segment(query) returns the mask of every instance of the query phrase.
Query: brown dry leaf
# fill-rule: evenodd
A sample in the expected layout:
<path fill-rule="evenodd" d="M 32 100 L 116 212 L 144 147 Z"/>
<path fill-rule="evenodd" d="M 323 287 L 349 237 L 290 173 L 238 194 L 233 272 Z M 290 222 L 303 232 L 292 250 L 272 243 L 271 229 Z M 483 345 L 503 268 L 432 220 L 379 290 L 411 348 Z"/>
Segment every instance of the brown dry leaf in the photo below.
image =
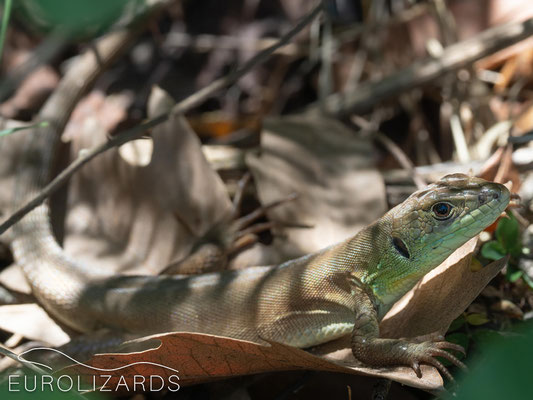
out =
<path fill-rule="evenodd" d="M 506 60 L 500 71 L 500 77 L 498 81 L 494 86 L 495 93 L 501 93 L 505 90 L 508 89 L 512 82 L 522 78 L 526 78 L 531 77 L 533 64 L 533 50 L 529 48 L 510 57 Z"/>
<path fill-rule="evenodd" d="M 171 262 L 185 257 L 197 239 L 230 211 L 231 204 L 223 183 L 207 162 L 201 150 L 200 141 L 181 116 L 176 116 L 153 130 L 153 154 L 142 154 L 149 162 L 132 163 L 122 158 L 120 150 L 111 150 L 90 163 L 74 176 L 69 194 L 70 210 L 67 219 L 66 251 L 76 259 L 86 263 L 105 267 L 111 272 L 146 274 L 156 274 Z M 107 131 L 94 120 L 88 129 L 84 129 L 85 123 L 79 123 L 82 129 L 77 135 L 72 137 L 72 151 L 74 155 L 85 148 L 91 147 L 106 140 Z M 149 114 L 153 116 L 165 113 L 174 103 L 159 89 L 153 91 L 149 104 Z"/>
<path fill-rule="evenodd" d="M 506 145 L 508 146 L 498 148 L 490 158 L 483 165 L 479 174 L 478 175 L 485 180 L 492 181 L 504 184 L 510 181 L 512 182 L 512 186 L 510 189 L 515 193 L 519 191 L 521 186 L 521 179 L 520 174 L 512 159 L 513 153 L 513 145 Z"/>
<path fill-rule="evenodd" d="M 283 239 L 276 238 L 273 245 L 282 254 L 282 258 L 290 258 L 317 251 L 347 238 L 382 215 L 386 210 L 385 190 L 382 176 L 374 169 L 372 144 L 369 137 L 363 137 L 336 120 L 309 114 L 267 119 L 261 139 L 261 155 L 247 155 L 246 161 L 255 179 L 260 200 L 264 204 L 296 193 L 300 196 L 294 201 L 269 211 L 270 220 L 307 225 L 311 228 L 284 228 L 281 232 Z"/>
<path fill-rule="evenodd" d="M 514 127 L 518 135 L 525 134 L 533 129 L 533 105 L 529 105 L 521 114 L 519 118 L 515 121 Z M 533 54 L 533 49 L 532 52 Z"/>
<path fill-rule="evenodd" d="M 129 387 L 133 389 L 133 375 L 147 376 L 158 375 L 166 379 L 175 374 L 179 377 L 179 385 L 183 386 L 243 375 L 267 372 L 303 369 L 339 372 L 388 378 L 407 385 L 427 390 L 437 390 L 442 388 L 442 380 L 438 372 L 432 367 L 422 366 L 423 377 L 419 379 L 410 368 L 371 369 L 362 367 L 356 363 L 354 358 L 346 355 L 349 349 L 320 357 L 315 356 L 303 350 L 273 342 L 269 346 L 233 339 L 208 335 L 182 332 L 151 336 L 132 341 L 144 350 L 125 354 L 98 354 L 85 363 L 93 367 L 109 369 L 123 367 L 129 364 L 141 362 L 135 365 L 112 372 L 105 373 L 114 375 L 106 387 L 115 388 L 123 375 Z M 60 374 L 66 373 L 85 376 L 90 383 L 95 375 L 97 384 L 104 384 L 97 370 L 76 365 L 60 370 Z M 161 367 L 148 363 L 155 363 L 169 368 Z M 148 344 L 151 348 L 145 351 Z"/>
<path fill-rule="evenodd" d="M 107 96 L 101 90 L 93 90 L 78 103 L 73 111 L 62 137 L 63 141 L 77 140 L 75 138 L 83 132 L 94 129 L 108 133 L 113 131 L 127 116 L 127 109 L 134 100 L 132 92 L 124 92 Z"/>
<path fill-rule="evenodd" d="M 416 337 L 437 332 L 444 334 L 452 321 L 460 315 L 482 291 L 491 279 L 495 277 L 507 263 L 508 257 L 493 262 L 477 272 L 471 272 L 470 263 L 476 248 L 477 237 L 472 239 L 459 248 L 441 265 L 429 273 L 410 291 L 400 299 L 386 315 L 380 325 L 381 335 L 385 337 Z"/>
<path fill-rule="evenodd" d="M 0 104 L 0 114 L 5 117 L 14 118 L 22 111 L 27 112 L 37 110 L 55 88 L 59 81 L 59 75 L 51 66 L 43 65 L 32 72 L 29 76 L 24 79 L 18 87 L 14 95 L 4 102 Z"/>

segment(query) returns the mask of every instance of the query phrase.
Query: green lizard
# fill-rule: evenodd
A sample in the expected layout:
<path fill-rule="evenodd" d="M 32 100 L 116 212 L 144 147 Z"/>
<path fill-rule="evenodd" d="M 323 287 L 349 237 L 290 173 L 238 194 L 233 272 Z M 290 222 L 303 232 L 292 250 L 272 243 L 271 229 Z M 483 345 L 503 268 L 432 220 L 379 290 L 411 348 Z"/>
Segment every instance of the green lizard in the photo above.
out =
<path fill-rule="evenodd" d="M 13 244 L 15 258 L 22 267 L 37 299 L 54 317 L 80 332 L 89 332 L 103 328 L 139 335 L 177 331 L 199 332 L 259 342 L 266 339 L 301 348 L 317 345 L 350 334 L 354 357 L 370 366 L 408 365 L 420 376 L 420 363 L 432 364 L 451 379 L 449 372 L 434 356 L 441 356 L 462 367 L 462 363 L 444 349 L 463 350 L 460 346 L 443 341 L 418 343 L 410 340 L 380 338 L 378 322 L 396 301 L 429 271 L 436 267 L 456 249 L 496 220 L 509 203 L 511 193 L 502 185 L 455 173 L 412 195 L 404 202 L 352 237 L 317 253 L 286 262 L 277 266 L 253 267 L 239 271 L 227 271 L 191 277 L 169 276 L 105 276 L 68 258 L 53 237 L 49 223 L 47 205 L 39 206 L 14 227 L 15 238 Z M 43 177 L 34 170 L 20 173 L 18 189 L 19 195 L 36 191 Z"/>

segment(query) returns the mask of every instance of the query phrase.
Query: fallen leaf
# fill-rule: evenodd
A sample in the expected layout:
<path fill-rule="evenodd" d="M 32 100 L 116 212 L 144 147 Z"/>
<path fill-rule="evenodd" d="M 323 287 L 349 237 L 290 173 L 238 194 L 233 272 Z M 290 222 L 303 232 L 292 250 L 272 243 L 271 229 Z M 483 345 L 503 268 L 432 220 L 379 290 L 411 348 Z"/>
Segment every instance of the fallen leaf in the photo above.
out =
<path fill-rule="evenodd" d="M 388 378 L 407 385 L 427 390 L 437 390 L 442 388 L 442 380 L 439 374 L 433 367 L 422 366 L 423 378 L 417 378 L 412 369 L 405 367 L 381 369 L 370 369 L 357 364 L 349 349 L 344 349 L 322 357 L 318 357 L 303 350 L 273 342 L 269 346 L 233 339 L 208 335 L 182 332 L 151 336 L 131 341 L 130 345 L 139 345 L 143 350 L 125 354 L 117 353 L 96 355 L 85 363 L 91 367 L 108 369 L 121 368 L 104 374 L 113 376 L 107 387 L 116 388 L 122 375 L 129 387 L 133 387 L 135 375 L 149 376 L 157 374 L 166 380 L 165 385 L 172 384 L 168 380 L 171 375 L 178 375 L 180 386 L 189 385 L 231 377 L 266 372 L 304 369 L 339 372 Z M 90 383 L 95 375 L 97 384 L 105 383 L 97 370 L 76 365 L 59 370 L 58 374 L 68 373 L 85 377 Z M 146 350 L 146 346 L 154 346 L 154 342 L 156 347 Z M 123 367 L 134 363 L 139 363 L 125 368 Z"/>
<path fill-rule="evenodd" d="M 520 116 L 516 121 L 514 126 L 517 132 L 516 134 L 519 136 L 522 134 L 525 134 L 529 132 L 533 129 L 533 105 L 529 105 L 526 110 L 522 112 Z M 530 53 L 533 55 L 533 48 Z"/>
<path fill-rule="evenodd" d="M 522 180 L 519 172 L 513 161 L 513 149 L 511 145 L 509 145 L 498 148 L 483 165 L 478 176 L 486 180 L 504 184 L 510 181 L 512 182 L 512 187 L 510 187 L 510 191 L 517 193 L 520 189 Z"/>
<path fill-rule="evenodd" d="M 12 264 L 0 271 L 0 283 L 9 289 L 23 293 L 27 294 L 31 294 L 31 288 L 21 268 L 16 264 Z"/>
<path fill-rule="evenodd" d="M 512 318 L 522 319 L 524 315 L 523 311 L 516 305 L 509 300 L 503 299 L 491 305 L 491 310 L 497 312 L 503 313 Z"/>
<path fill-rule="evenodd" d="M 133 166 L 138 166 L 143 167 L 149 165 L 152 158 L 153 152 L 153 142 L 151 138 L 144 138 L 136 140 L 130 141 L 119 147 L 119 153 L 122 158 L 126 161 Z"/>
<path fill-rule="evenodd" d="M 174 116 L 153 130 L 152 140 L 153 152 L 148 163 L 132 163 L 125 160 L 120 153 L 124 153 L 124 148 L 110 150 L 87 165 L 73 177 L 69 195 L 70 206 L 67 218 L 67 228 L 64 247 L 71 256 L 89 265 L 100 265 L 109 271 L 132 274 L 157 274 L 167 265 L 186 256 L 199 237 L 228 214 L 231 208 L 231 202 L 220 177 L 214 172 L 202 153 L 200 141 L 181 116 Z M 102 129 L 81 130 L 76 136 L 72 136 L 72 152 L 74 156 L 81 150 L 105 141 L 108 133 Z M 149 101 L 149 116 L 159 115 L 171 108 L 174 103 L 161 89 L 155 89 Z"/>
<path fill-rule="evenodd" d="M 317 251 L 331 244 L 342 241 L 378 218 L 386 211 L 385 190 L 382 177 L 373 165 L 373 148 L 370 138 L 364 137 L 336 120 L 321 116 L 304 114 L 270 119 L 265 122 L 265 128 L 262 134 L 260 155 L 248 154 L 246 161 L 254 177 L 261 202 L 265 204 L 296 192 L 300 196 L 295 200 L 268 212 L 270 220 L 307 225 L 311 228 L 286 228 L 273 230 L 283 238 L 275 238 L 273 245 L 285 259 Z"/>
<path fill-rule="evenodd" d="M 18 304 L 16 305 L 10 305 L 0 306 L 0 329 L 13 333 L 17 333 L 22 335 L 26 338 L 46 343 L 51 346 L 59 346 L 67 343 L 70 339 L 69 334 L 59 327 L 41 307 L 36 304 Z"/>
<path fill-rule="evenodd" d="M 0 114 L 5 117 L 12 118 L 16 118 L 23 111 L 26 113 L 35 111 L 40 107 L 55 88 L 59 81 L 59 76 L 55 69 L 48 65 L 43 65 L 35 70 L 20 83 L 14 95 L 4 102 L 0 104 Z"/>
<path fill-rule="evenodd" d="M 108 134 L 114 130 L 120 122 L 123 122 L 127 116 L 127 109 L 133 101 L 133 95 L 129 92 L 125 92 L 108 96 L 103 92 L 99 90 L 93 90 L 78 103 L 74 109 L 62 135 L 62 140 L 66 142 L 74 140 L 88 130 L 93 129 L 98 131 L 102 131 Z"/>

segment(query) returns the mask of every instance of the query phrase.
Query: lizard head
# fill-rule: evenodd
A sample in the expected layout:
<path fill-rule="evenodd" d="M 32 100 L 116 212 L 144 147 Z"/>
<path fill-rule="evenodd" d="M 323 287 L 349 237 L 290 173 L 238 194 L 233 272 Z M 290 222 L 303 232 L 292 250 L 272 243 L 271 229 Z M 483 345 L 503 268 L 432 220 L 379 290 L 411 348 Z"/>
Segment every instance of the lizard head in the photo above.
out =
<path fill-rule="evenodd" d="M 422 190 L 415 192 L 403 203 L 389 212 L 392 217 L 392 245 L 400 257 L 410 259 L 412 263 L 419 263 L 433 267 L 439 264 L 450 255 L 453 251 L 494 222 L 507 206 L 510 200 L 510 192 L 504 185 L 461 174 L 454 174 L 446 176 L 439 181 Z"/>
<path fill-rule="evenodd" d="M 378 265 L 370 271 L 365 278 L 381 304 L 383 313 L 400 297 L 428 272 L 440 264 L 459 247 L 495 221 L 507 207 L 511 196 L 509 191 L 505 186 L 462 174 L 453 174 L 446 176 L 434 184 L 412 194 L 406 201 L 392 209 L 383 217 L 386 227 L 386 236 L 389 241 L 382 249 Z"/>

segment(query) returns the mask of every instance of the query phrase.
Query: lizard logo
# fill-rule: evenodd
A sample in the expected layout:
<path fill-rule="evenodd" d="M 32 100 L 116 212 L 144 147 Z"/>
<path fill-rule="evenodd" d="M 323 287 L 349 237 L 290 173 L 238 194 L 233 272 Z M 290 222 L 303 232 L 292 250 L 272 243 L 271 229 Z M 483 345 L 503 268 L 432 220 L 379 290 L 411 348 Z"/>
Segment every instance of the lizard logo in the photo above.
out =
<path fill-rule="evenodd" d="M 57 349 L 45 347 L 36 347 L 20 353 L 17 357 L 22 364 L 38 373 L 34 375 L 9 375 L 8 382 L 8 392 L 34 392 L 47 390 L 51 392 L 55 391 L 68 392 L 74 390 L 83 393 L 98 391 L 105 392 L 134 392 L 138 391 L 147 392 L 157 392 L 163 390 L 174 392 L 180 390 L 178 370 L 162 364 L 148 361 L 139 361 L 113 368 L 98 368 L 79 361 Z M 46 373 L 42 368 L 52 372 L 53 368 L 49 365 L 40 362 L 27 360 L 24 356 L 35 351 L 50 351 L 58 354 L 78 365 L 94 371 L 92 383 L 88 388 L 86 382 L 79 376 L 75 377 L 65 374 L 58 376 Z M 122 375 L 115 373 L 136 365 L 149 365 L 170 370 L 171 374 L 166 376 L 166 381 L 161 375 Z M 97 385 L 97 380 L 105 383 Z"/>

